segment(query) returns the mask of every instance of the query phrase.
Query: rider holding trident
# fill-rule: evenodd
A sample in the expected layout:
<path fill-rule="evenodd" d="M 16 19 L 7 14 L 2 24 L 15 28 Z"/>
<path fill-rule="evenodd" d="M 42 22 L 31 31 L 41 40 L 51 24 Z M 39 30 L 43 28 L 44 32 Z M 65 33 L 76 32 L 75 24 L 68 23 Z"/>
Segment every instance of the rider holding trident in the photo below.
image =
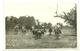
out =
<path fill-rule="evenodd" d="M 57 22 L 57 24 L 54 28 L 54 33 L 55 31 L 56 40 L 57 38 L 58 40 L 61 33 L 60 26 Z"/>

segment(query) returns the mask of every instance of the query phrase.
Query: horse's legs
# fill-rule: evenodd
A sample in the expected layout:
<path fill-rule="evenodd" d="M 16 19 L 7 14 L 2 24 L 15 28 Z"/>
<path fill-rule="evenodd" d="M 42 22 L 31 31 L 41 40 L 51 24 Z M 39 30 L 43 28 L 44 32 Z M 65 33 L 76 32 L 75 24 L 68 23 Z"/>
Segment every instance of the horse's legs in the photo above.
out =
<path fill-rule="evenodd" d="M 56 37 L 57 41 L 59 38 L 59 34 L 57 34 Z"/>
<path fill-rule="evenodd" d="M 41 33 L 38 35 L 40 40 L 41 37 Z"/>
<path fill-rule="evenodd" d="M 51 37 L 51 32 L 49 34 Z"/>
<path fill-rule="evenodd" d="M 35 35 L 35 40 L 39 39 L 38 38 L 38 35 L 36 33 Z"/>
<path fill-rule="evenodd" d="M 18 31 L 16 31 L 16 36 L 18 33 Z"/>

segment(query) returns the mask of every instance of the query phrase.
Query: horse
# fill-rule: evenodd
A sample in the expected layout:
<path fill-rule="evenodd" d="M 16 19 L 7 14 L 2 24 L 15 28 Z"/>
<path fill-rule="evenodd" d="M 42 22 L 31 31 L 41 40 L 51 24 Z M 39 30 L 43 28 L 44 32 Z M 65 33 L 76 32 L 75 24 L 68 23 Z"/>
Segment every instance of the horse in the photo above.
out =
<path fill-rule="evenodd" d="M 25 26 L 22 26 L 22 32 L 25 33 L 26 33 L 26 29 Z"/>
<path fill-rule="evenodd" d="M 60 28 L 56 25 L 55 27 L 54 25 L 54 32 L 57 40 L 58 38 L 59 40 L 59 37 L 61 33 L 61 32 Z"/>
<path fill-rule="evenodd" d="M 52 28 L 50 28 L 49 30 L 49 34 L 51 37 Z"/>
<path fill-rule="evenodd" d="M 14 29 L 16 30 L 14 30 L 16 35 L 17 33 L 18 35 L 19 30 L 19 26 L 17 24 Z"/>
<path fill-rule="evenodd" d="M 41 30 L 36 30 L 32 31 L 32 32 L 35 37 L 35 39 L 40 39 L 40 38 L 43 36 L 41 35 L 45 33 Z"/>

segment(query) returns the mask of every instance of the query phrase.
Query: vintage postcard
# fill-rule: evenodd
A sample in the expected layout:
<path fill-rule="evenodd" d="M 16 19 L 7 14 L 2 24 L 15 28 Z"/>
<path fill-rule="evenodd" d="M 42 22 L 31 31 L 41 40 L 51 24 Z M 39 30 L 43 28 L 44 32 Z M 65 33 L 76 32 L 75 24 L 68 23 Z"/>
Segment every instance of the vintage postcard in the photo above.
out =
<path fill-rule="evenodd" d="M 17 51 L 13 49 L 19 49 L 17 50 L 24 49 L 76 49 L 78 48 L 77 43 L 77 3 L 73 2 L 6 2 L 3 4 L 4 6 L 3 10 L 4 9 L 5 25 L 5 48 L 6 50 L 4 51 Z M 25 51 L 27 50 L 22 50 Z"/>

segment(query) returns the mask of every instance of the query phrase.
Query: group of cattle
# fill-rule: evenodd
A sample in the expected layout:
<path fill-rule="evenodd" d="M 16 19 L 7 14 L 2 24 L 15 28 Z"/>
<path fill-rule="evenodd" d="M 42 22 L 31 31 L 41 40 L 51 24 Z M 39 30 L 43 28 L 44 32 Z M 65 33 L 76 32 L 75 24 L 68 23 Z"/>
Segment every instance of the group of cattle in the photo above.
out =
<path fill-rule="evenodd" d="M 46 31 L 42 30 L 38 29 L 39 30 L 33 30 L 32 32 L 35 38 L 35 39 L 39 39 L 43 36 L 41 35 L 45 35 L 43 34 L 47 31 L 45 30 Z M 54 32 L 57 40 L 58 38 L 59 40 L 60 33 L 61 35 L 61 30 L 58 28 L 55 29 L 54 27 L 52 31 L 52 27 L 51 29 L 50 27 L 48 31 L 50 36 L 51 36 L 51 33 Z"/>
<path fill-rule="evenodd" d="M 47 31 L 43 29 L 42 30 L 40 29 L 35 29 L 30 31 L 32 32 L 32 33 L 35 38 L 35 39 L 39 39 L 43 36 L 41 35 L 45 35 L 43 34 Z M 54 31 L 56 38 L 59 38 L 59 34 L 61 34 L 61 30 L 57 27 L 56 28 L 55 26 Z M 26 33 L 26 30 L 23 26 L 22 28 L 22 32 Z M 51 35 L 52 29 L 53 28 L 49 28 L 49 35 Z M 17 33 L 18 34 L 19 27 L 16 27 L 15 30 Z"/>
<path fill-rule="evenodd" d="M 42 30 L 38 30 L 40 29 L 36 30 L 33 30 L 32 32 L 35 38 L 36 39 L 40 39 L 43 34 L 44 36 L 44 32 L 46 31 Z"/>
<path fill-rule="evenodd" d="M 36 39 L 40 39 L 42 35 L 42 33 L 43 35 L 45 31 L 43 30 L 37 29 L 33 29 L 35 30 L 30 30 L 35 38 Z M 18 34 L 20 30 L 19 27 L 16 26 L 15 30 L 13 31 L 17 32 L 15 34 L 17 35 Z M 26 29 L 24 28 L 21 29 L 21 30 L 23 33 L 24 35 L 26 33 Z"/>

